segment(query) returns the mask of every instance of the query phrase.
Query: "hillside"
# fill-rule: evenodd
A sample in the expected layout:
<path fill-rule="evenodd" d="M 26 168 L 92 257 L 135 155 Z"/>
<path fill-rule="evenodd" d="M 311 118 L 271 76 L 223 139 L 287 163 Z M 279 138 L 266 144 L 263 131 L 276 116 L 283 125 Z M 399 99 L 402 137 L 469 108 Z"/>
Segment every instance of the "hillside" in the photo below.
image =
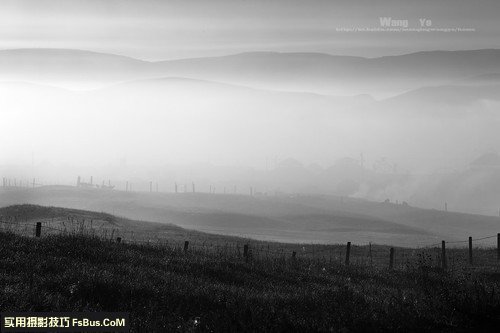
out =
<path fill-rule="evenodd" d="M 500 103 L 500 98 L 498 94 L 500 90 L 500 84 L 491 82 L 493 84 L 473 85 L 452 85 L 428 87 L 419 88 L 385 100 L 381 103 L 388 109 L 397 111 L 406 115 L 431 115 L 438 116 L 443 107 L 449 108 L 450 111 L 449 116 L 456 116 L 470 112 L 473 107 L 482 102 L 488 101 Z"/>
<path fill-rule="evenodd" d="M 468 236 L 478 237 L 494 235 L 498 232 L 498 218 L 421 209 L 399 205 L 373 202 L 324 196 L 295 196 L 287 197 L 230 195 L 197 193 L 197 194 L 184 193 L 180 194 L 85 190 L 69 187 L 43 187 L 34 189 L 0 189 L 0 204 L 3 206 L 26 203 L 106 212 L 135 220 L 143 220 L 173 224 L 190 229 L 217 234 L 247 237 L 262 240 L 301 243 L 343 243 L 350 241 L 359 244 L 365 244 L 369 242 L 402 246 L 412 246 L 429 245 L 441 240 L 466 240 Z"/>
<path fill-rule="evenodd" d="M 40 48 L 36 49 L 16 49 L 0 51 L 0 72 L 4 81 L 23 81 L 47 84 L 53 84 L 73 88 L 86 88 L 94 86 L 101 86 L 106 83 L 148 77 L 148 63 L 140 60 L 122 56 L 80 50 L 64 49 L 49 49 Z"/>
<path fill-rule="evenodd" d="M 145 243 L 162 244 L 169 243 L 172 247 L 175 244 L 180 246 L 187 240 L 191 242 L 191 246 L 198 246 L 202 244 L 210 244 L 245 243 L 244 239 L 234 237 L 211 234 L 190 230 L 168 223 L 159 223 L 129 219 L 102 212 L 58 207 L 23 204 L 8 206 L 0 208 L 0 230 L 11 232 L 18 234 L 32 236 L 35 230 L 34 226 L 36 222 L 42 224 L 42 235 L 74 234 L 90 236 L 114 241 L 119 236 L 124 242 L 141 244 Z"/>

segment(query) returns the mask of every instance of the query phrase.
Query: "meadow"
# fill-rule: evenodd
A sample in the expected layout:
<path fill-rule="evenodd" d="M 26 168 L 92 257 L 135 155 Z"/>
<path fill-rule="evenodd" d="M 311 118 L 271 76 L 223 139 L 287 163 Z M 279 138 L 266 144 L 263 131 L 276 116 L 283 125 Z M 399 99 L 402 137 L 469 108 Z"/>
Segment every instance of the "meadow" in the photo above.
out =
<path fill-rule="evenodd" d="M 82 220 L 84 215 L 94 223 L 106 221 L 116 228 L 137 223 L 101 213 L 34 206 L 13 206 L 0 210 L 3 220 L 7 223 L 7 213 L 24 212 L 24 220 L 20 213 L 14 223 L 32 226 L 31 221 L 46 218 L 41 237 L 5 229 L 0 234 L 0 311 L 130 311 L 133 332 L 199 331 L 208 332 L 241 331 L 305 332 L 311 331 L 354 332 L 440 332 L 492 331 L 500 322 L 500 266 L 496 260 L 496 248 L 476 248 L 474 254 L 479 263 L 472 265 L 458 259 L 446 269 L 439 267 L 439 260 L 434 261 L 435 248 L 422 249 L 396 248 L 396 252 L 415 253 L 415 260 L 397 260 L 392 270 L 388 266 L 388 246 L 372 245 L 372 261 L 365 255 L 370 248 L 353 245 L 351 263 L 345 264 L 345 245 L 290 244 L 252 241 L 247 239 L 205 234 L 167 225 L 140 223 L 165 236 L 161 239 L 142 241 L 123 238 L 119 244 L 115 235 L 97 233 L 87 228 L 48 233 L 45 228 L 54 219 L 53 228 L 59 228 L 56 224 L 58 218 Z M 455 248 L 448 252 L 449 259 L 467 257 L 467 249 Z M 186 252 L 183 245 L 186 239 L 192 242 Z M 315 252 L 301 253 L 302 248 L 313 248 Z M 246 257 L 243 251 L 244 245 L 250 246 Z M 204 241 L 206 246 L 194 246 Z M 292 257 L 293 250 L 297 251 L 296 258 Z"/>

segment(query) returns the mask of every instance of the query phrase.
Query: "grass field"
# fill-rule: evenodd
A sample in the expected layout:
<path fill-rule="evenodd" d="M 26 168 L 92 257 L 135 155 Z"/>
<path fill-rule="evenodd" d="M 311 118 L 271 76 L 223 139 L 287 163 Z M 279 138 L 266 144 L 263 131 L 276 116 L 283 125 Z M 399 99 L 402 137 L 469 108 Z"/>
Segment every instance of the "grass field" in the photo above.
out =
<path fill-rule="evenodd" d="M 500 274 L 491 272 L 476 272 L 464 270 L 453 274 L 415 267 L 397 271 L 357 266 L 346 267 L 337 263 L 330 264 L 313 260 L 254 259 L 247 263 L 239 257 L 193 251 L 187 253 L 175 248 L 113 243 L 86 236 L 50 236 L 40 239 L 23 237 L 8 233 L 0 233 L 0 310 L 5 311 L 121 311 L 131 312 L 133 332 L 198 331 L 300 331 L 377 332 L 400 331 L 411 332 L 434 331 L 490 331 L 500 323 Z"/>
<path fill-rule="evenodd" d="M 189 248 L 207 252 L 241 256 L 245 244 L 249 246 L 250 255 L 255 258 L 290 258 L 295 251 L 297 258 L 306 258 L 329 263 L 336 262 L 341 263 L 345 262 L 346 250 L 346 243 L 341 244 L 289 243 L 267 241 L 208 233 L 183 228 L 171 224 L 133 220 L 104 213 L 73 209 L 32 205 L 16 205 L 0 208 L 0 230 L 27 236 L 34 236 L 36 223 L 42 223 L 42 236 L 63 234 L 68 235 L 84 235 L 114 241 L 119 237 L 123 243 L 128 243 L 183 247 L 185 241 L 189 241 Z M 354 264 L 388 267 L 390 248 L 394 247 L 394 268 L 402 268 L 412 265 L 441 266 L 441 255 L 440 242 L 417 248 L 378 244 L 370 244 L 356 242 L 356 235 L 352 235 L 352 245 L 350 249 L 350 262 Z M 497 240 L 495 235 L 484 240 L 474 241 L 474 266 L 469 268 L 485 267 L 497 269 L 498 263 L 496 250 L 493 246 Z M 459 269 L 469 261 L 465 242 L 448 244 L 447 255 L 448 266 L 452 270 Z"/>
<path fill-rule="evenodd" d="M 44 233 L 41 238 L 16 234 L 15 229 L 0 231 L 0 311 L 123 311 L 131 313 L 133 332 L 199 331 L 218 332 L 228 331 L 291 332 L 322 331 L 345 332 L 490 332 L 500 323 L 500 272 L 495 249 L 474 249 L 477 259 L 483 258 L 487 264 L 469 267 L 464 260 L 457 260 L 454 266 L 443 272 L 431 258 L 436 249 L 410 249 L 396 248 L 396 252 L 405 251 L 416 253 L 418 260 L 409 262 L 401 260 L 394 270 L 387 269 L 388 246 L 373 245 L 372 252 L 375 261 L 368 265 L 365 247 L 352 246 L 353 258 L 349 267 L 343 263 L 344 252 L 333 258 L 328 255 L 343 250 L 343 245 L 315 245 L 315 253 L 299 253 L 294 261 L 290 255 L 291 251 L 313 246 L 254 241 L 249 245 L 255 252 L 246 259 L 236 247 L 253 241 L 245 239 L 205 234 L 162 224 L 140 222 L 140 226 L 158 233 L 167 231 L 161 241 L 133 244 L 130 239 L 117 244 L 114 238 L 105 238 L 87 228 L 59 233 Z M 9 215 L 18 225 L 45 217 L 45 225 L 58 226 L 58 219 L 68 221 L 69 215 L 80 222 L 84 217 L 100 223 L 105 220 L 114 228 L 135 228 L 138 222 L 92 212 L 32 206 L 15 206 L 0 209 L 4 222 Z M 204 247 L 193 246 L 185 253 L 182 248 L 183 239 L 212 244 Z M 465 249 L 450 250 L 449 257 L 466 255 Z"/>

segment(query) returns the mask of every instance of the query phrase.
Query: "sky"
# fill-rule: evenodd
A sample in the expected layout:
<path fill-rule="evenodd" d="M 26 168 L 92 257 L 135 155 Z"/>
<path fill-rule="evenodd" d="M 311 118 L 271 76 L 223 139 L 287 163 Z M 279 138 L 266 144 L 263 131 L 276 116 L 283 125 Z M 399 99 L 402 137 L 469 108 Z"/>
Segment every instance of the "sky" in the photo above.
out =
<path fill-rule="evenodd" d="M 25 48 L 73 48 L 120 54 L 148 60 L 156 60 L 223 55 L 251 51 L 316 52 L 373 57 L 439 49 L 453 50 L 464 49 L 499 48 L 500 25 L 496 24 L 500 10 L 500 0 L 479 0 L 475 1 L 451 0 L 396 1 L 392 0 L 377 1 L 359 0 L 349 1 L 327 0 L 148 0 L 0 0 L 0 49 Z M 408 20 L 410 27 L 418 27 L 420 18 L 430 19 L 434 28 L 466 28 L 474 31 L 458 32 L 353 32 L 338 31 L 339 28 L 380 28 L 380 17 Z"/>

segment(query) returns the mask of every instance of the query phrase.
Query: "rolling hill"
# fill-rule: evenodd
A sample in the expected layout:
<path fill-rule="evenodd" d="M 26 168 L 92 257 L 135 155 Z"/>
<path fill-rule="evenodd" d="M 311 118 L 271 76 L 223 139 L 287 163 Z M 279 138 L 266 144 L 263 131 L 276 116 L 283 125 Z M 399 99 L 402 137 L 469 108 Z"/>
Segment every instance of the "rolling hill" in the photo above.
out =
<path fill-rule="evenodd" d="M 488 85 L 476 85 L 472 86 L 460 85 L 452 85 L 428 87 L 424 87 L 384 100 L 391 108 L 399 110 L 407 110 L 411 105 L 415 109 L 422 107 L 426 107 L 421 111 L 432 112 L 439 106 L 446 106 L 463 109 L 466 109 L 481 101 L 500 101 L 500 84 L 492 84 Z"/>
<path fill-rule="evenodd" d="M 343 243 L 347 241 L 363 244 L 370 242 L 406 246 L 420 246 L 433 244 L 441 239 L 452 240 L 462 240 L 470 236 L 476 237 L 494 234 L 498 231 L 498 218 L 421 209 L 393 204 L 370 202 L 362 200 L 346 199 L 340 201 L 338 197 L 310 196 L 278 197 L 231 195 L 148 193 L 93 190 L 85 190 L 69 187 L 43 187 L 35 189 L 3 189 L 0 196 L 0 205 L 4 206 L 23 203 L 37 204 L 107 212 L 131 219 L 173 224 L 186 228 L 210 233 L 246 237 L 263 240 L 306 243 Z"/>

